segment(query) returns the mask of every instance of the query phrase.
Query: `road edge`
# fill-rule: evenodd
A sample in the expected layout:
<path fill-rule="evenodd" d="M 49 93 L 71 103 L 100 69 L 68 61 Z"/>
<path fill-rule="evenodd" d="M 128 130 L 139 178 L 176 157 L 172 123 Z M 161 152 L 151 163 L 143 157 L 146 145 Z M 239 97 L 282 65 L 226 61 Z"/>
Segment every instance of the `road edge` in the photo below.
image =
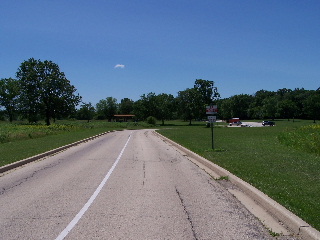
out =
<path fill-rule="evenodd" d="M 306 222 L 272 199 L 268 196 L 259 190 L 228 171 L 192 151 L 184 147 L 170 139 L 162 135 L 158 132 L 154 131 L 159 137 L 168 142 L 183 152 L 188 156 L 196 160 L 203 165 L 208 168 L 215 173 L 220 176 L 227 176 L 232 183 L 238 187 L 252 199 L 262 207 L 268 212 L 277 220 L 283 223 L 287 227 L 295 234 L 304 239 L 312 239 L 316 240 L 320 239 L 320 232 L 311 226 Z"/>

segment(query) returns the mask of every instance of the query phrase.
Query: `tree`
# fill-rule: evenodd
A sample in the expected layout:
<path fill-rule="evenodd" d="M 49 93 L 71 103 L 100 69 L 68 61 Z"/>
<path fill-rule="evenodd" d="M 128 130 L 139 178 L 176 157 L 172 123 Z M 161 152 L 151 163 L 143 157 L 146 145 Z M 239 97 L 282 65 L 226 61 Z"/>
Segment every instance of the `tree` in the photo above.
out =
<path fill-rule="evenodd" d="M 268 97 L 263 100 L 263 107 L 265 115 L 265 117 L 270 118 L 272 118 L 273 121 L 277 115 L 278 116 L 279 109 L 278 104 L 279 100 L 278 102 L 277 96 L 270 96 L 272 97 Z"/>
<path fill-rule="evenodd" d="M 220 97 L 220 95 L 217 90 L 217 87 L 214 87 L 214 81 L 205 80 L 201 79 L 196 79 L 194 86 L 195 89 L 199 92 L 201 96 L 201 100 L 203 104 L 208 104 L 208 105 L 213 103 L 213 101 Z"/>
<path fill-rule="evenodd" d="M 231 119 L 233 117 L 234 117 L 232 110 L 232 100 L 229 98 L 225 98 L 227 99 L 223 99 L 219 100 L 217 104 L 219 105 L 219 115 L 221 119 L 226 119 L 224 120 Z"/>
<path fill-rule="evenodd" d="M 123 98 L 125 99 L 122 99 L 119 105 L 119 113 L 122 114 L 130 114 L 134 111 L 133 110 L 134 101 L 128 98 Z"/>
<path fill-rule="evenodd" d="M 178 94 L 178 98 L 177 96 L 179 110 L 180 114 L 187 120 L 189 120 L 189 125 L 192 125 L 192 119 L 197 118 L 198 118 L 202 115 L 199 110 L 203 108 L 203 103 L 201 99 L 201 95 L 199 91 L 198 91 L 194 88 L 190 89 L 187 89 L 183 91 L 179 91 Z"/>
<path fill-rule="evenodd" d="M 36 122 L 40 119 L 40 115 L 43 109 L 40 96 L 41 94 L 41 85 L 40 80 L 38 76 L 38 64 L 41 62 L 32 58 L 27 61 L 24 61 L 20 66 L 16 75 L 19 81 L 21 89 L 21 94 L 19 98 L 19 102 L 20 106 L 19 107 L 24 116 L 28 119 L 29 122 Z"/>
<path fill-rule="evenodd" d="M 88 122 L 93 119 L 93 118 L 95 114 L 95 109 L 90 102 L 88 103 L 83 103 L 80 108 L 77 112 L 77 119 L 82 120 L 87 120 Z"/>
<path fill-rule="evenodd" d="M 116 99 L 112 97 L 108 97 L 105 99 L 103 99 L 99 101 L 96 105 L 97 112 L 98 116 L 98 119 L 108 119 L 109 123 L 111 121 L 114 116 L 117 112 L 118 107 L 117 103 L 117 99 Z"/>
<path fill-rule="evenodd" d="M 17 109 L 18 97 L 20 93 L 20 90 L 19 83 L 17 80 L 10 78 L 5 78 L 0 80 L 0 105 L 4 107 L 7 114 L 9 118 L 9 121 L 12 122 L 14 117 L 14 113 L 15 113 Z"/>
<path fill-rule="evenodd" d="M 44 117 L 47 125 L 50 125 L 50 119 L 55 119 L 59 116 L 66 116 L 72 112 L 81 100 L 81 96 L 75 94 L 76 89 L 65 76 L 64 72 L 61 72 L 59 66 L 51 61 L 44 60 L 44 62 L 30 58 L 29 60 L 22 63 L 16 74 L 21 86 L 21 94 L 20 96 L 21 108 L 30 122 L 38 121 L 40 117 Z"/>
<path fill-rule="evenodd" d="M 211 105 L 212 104 L 218 99 L 219 99 L 220 95 L 218 92 L 216 87 L 214 87 L 214 81 L 205 80 L 201 79 L 196 79 L 194 86 L 194 88 L 200 95 L 200 99 L 199 99 L 201 106 L 199 109 L 199 112 L 200 116 L 204 116 L 205 114 L 205 109 L 207 105 Z"/>
<path fill-rule="evenodd" d="M 280 117 L 283 118 L 287 118 L 289 122 L 290 117 L 291 118 L 294 118 L 296 113 L 298 112 L 298 108 L 296 104 L 296 103 L 289 99 L 285 99 L 281 101 L 280 100 L 279 107 Z"/>
<path fill-rule="evenodd" d="M 319 120 L 320 118 L 320 91 L 313 91 L 305 100 L 303 103 L 304 105 L 304 110 L 308 117 L 314 120 L 314 124 L 318 118 Z"/>
<path fill-rule="evenodd" d="M 173 95 L 163 93 L 156 96 L 156 110 L 157 108 L 156 118 L 157 118 L 162 121 L 162 125 L 164 125 L 164 120 L 169 119 L 171 119 L 173 115 L 175 102 L 175 99 Z"/>
<path fill-rule="evenodd" d="M 150 116 L 156 117 L 157 115 L 157 97 L 155 93 L 151 92 L 150 93 L 141 95 L 140 99 L 134 103 L 134 112 L 137 117 L 141 119 L 146 119 Z"/>
<path fill-rule="evenodd" d="M 250 104 L 251 104 L 253 100 L 253 96 L 246 94 L 239 94 L 241 95 L 236 95 L 232 97 L 231 96 L 232 106 L 233 117 L 238 117 L 241 119 L 249 119 L 249 112 Z"/>
<path fill-rule="evenodd" d="M 291 95 L 291 99 L 296 105 L 297 109 L 299 109 L 299 111 L 297 111 L 297 116 L 295 117 L 304 118 L 308 118 L 308 113 L 306 113 L 305 109 L 305 105 L 304 103 L 305 101 L 309 96 L 311 92 L 302 88 L 295 88 L 292 93 Z"/>

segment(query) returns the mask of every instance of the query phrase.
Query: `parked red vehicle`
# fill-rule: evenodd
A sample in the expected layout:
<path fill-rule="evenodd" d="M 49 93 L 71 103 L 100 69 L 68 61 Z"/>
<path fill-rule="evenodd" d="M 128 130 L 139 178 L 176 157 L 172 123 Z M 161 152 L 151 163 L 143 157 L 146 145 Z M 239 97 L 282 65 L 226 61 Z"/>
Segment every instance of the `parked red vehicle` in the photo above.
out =
<path fill-rule="evenodd" d="M 238 126 L 242 124 L 242 123 L 239 118 L 231 118 L 233 119 L 229 119 L 229 126 L 237 125 Z"/>

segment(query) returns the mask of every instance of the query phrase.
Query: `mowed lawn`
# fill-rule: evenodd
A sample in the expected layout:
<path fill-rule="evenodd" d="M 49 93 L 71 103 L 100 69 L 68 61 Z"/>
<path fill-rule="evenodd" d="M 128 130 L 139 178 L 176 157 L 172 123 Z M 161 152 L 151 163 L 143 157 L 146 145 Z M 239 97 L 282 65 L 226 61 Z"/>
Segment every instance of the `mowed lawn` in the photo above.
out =
<path fill-rule="evenodd" d="M 296 120 L 295 122 L 283 120 L 284 121 L 276 121 L 276 127 L 246 127 L 232 128 L 224 127 L 214 128 L 214 146 L 217 151 L 212 151 L 211 146 L 211 128 L 205 128 L 204 123 L 198 123 L 193 126 L 189 126 L 185 123 L 178 126 L 170 126 L 166 129 L 162 129 L 158 132 L 175 141 L 199 154 L 231 172 L 235 175 L 248 182 L 275 200 L 300 217 L 320 231 L 320 156 L 313 153 L 308 153 L 285 146 L 279 142 L 278 137 L 281 132 L 292 130 L 300 126 L 313 124 L 312 121 L 302 121 Z"/>
<path fill-rule="evenodd" d="M 92 121 L 88 123 L 85 121 L 58 121 L 57 124 L 53 124 L 50 126 L 45 126 L 44 123 L 30 125 L 23 122 L 13 122 L 15 123 L 0 122 L 0 166 L 6 165 L 16 161 L 42 153 L 68 144 L 105 132 L 113 130 L 134 129 L 145 128 L 149 126 L 144 123 L 118 123 L 103 121 Z"/>

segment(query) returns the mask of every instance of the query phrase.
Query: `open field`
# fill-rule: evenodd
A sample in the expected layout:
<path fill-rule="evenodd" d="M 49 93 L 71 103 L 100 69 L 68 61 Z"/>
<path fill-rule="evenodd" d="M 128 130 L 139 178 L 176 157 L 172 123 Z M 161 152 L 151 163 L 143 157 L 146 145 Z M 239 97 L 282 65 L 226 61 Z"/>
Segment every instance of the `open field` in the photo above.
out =
<path fill-rule="evenodd" d="M 320 203 L 319 199 L 320 195 L 320 154 L 309 152 L 305 149 L 294 147 L 289 147 L 281 143 L 278 138 L 287 133 L 298 134 L 302 135 L 300 127 L 309 125 L 316 126 L 310 121 L 301 121 L 297 120 L 294 122 L 282 121 L 276 121 L 276 127 L 242 128 L 231 128 L 223 127 L 214 129 L 215 145 L 215 152 L 211 148 L 211 133 L 210 128 L 205 128 L 203 123 L 196 124 L 192 126 L 188 126 L 181 124 L 178 126 L 169 126 L 168 129 L 161 129 L 160 133 L 188 148 L 228 170 L 237 176 L 250 183 L 300 217 L 320 231 Z"/>
<path fill-rule="evenodd" d="M 48 151 L 64 145 L 68 144 L 108 131 L 113 130 L 148 128 L 148 125 L 144 123 L 111 123 L 104 121 L 93 121 L 89 123 L 85 121 L 58 121 L 57 123 L 50 126 L 46 126 L 44 124 L 31 125 L 23 123 L 15 123 L 11 124 L 6 122 L 0 122 L 0 166 L 6 165 L 16 161 Z"/>

